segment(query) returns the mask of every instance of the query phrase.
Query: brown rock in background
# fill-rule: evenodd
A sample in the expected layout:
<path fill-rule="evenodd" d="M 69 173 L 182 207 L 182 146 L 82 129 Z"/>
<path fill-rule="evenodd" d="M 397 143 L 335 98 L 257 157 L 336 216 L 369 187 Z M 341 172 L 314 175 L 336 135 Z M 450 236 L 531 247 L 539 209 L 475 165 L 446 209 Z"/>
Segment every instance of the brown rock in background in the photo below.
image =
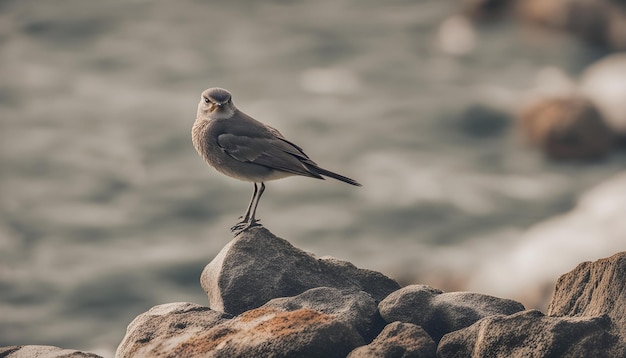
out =
<path fill-rule="evenodd" d="M 589 100 L 578 96 L 569 96 L 565 97 L 551 97 L 542 99 L 524 108 L 519 117 L 521 129 L 529 142 L 543 150 L 547 156 L 557 159 L 594 159 L 606 155 L 615 144 L 615 135 L 605 122 L 598 110 Z"/>
<path fill-rule="evenodd" d="M 587 0 L 517 0 L 516 5 L 516 11 L 517 15 L 528 22 L 560 30 L 568 31 L 590 43 L 596 45 L 604 46 L 612 50 L 626 50 L 626 35 L 623 31 L 626 27 L 626 7 L 616 1 L 598 0 L 591 1 Z"/>
<path fill-rule="evenodd" d="M 513 2 L 512 0 L 463 0 L 461 3 L 463 14 L 473 19 L 480 20 L 488 20 L 496 18 L 508 10 Z"/>

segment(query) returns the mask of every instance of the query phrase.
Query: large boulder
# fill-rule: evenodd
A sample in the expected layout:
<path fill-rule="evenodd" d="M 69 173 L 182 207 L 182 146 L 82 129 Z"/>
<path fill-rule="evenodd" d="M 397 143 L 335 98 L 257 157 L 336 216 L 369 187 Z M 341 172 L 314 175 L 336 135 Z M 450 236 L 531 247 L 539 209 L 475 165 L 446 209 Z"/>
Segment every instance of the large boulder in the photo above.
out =
<path fill-rule="evenodd" d="M 208 308 L 188 303 L 177 303 L 158 306 L 139 316 L 129 326 L 126 336 L 118 348 L 116 357 L 263 357 L 267 356 L 288 357 L 344 357 L 355 348 L 365 343 L 355 328 L 338 315 L 328 314 L 306 308 L 300 308 L 289 311 L 269 306 L 251 310 L 231 319 L 227 319 L 223 315 Z"/>
<path fill-rule="evenodd" d="M 457 357 L 608 357 L 624 357 L 616 349 L 616 337 L 609 332 L 611 325 L 610 319 L 606 316 L 590 317 L 549 317 L 536 310 L 530 310 L 507 316 L 493 316 L 483 319 L 471 326 L 444 336 L 440 342 L 437 353 L 440 358 Z"/>
<path fill-rule="evenodd" d="M 345 356 L 356 347 L 370 341 L 381 331 L 385 324 L 378 313 L 377 302 L 366 292 L 347 292 L 332 288 L 323 287 L 309 290 L 297 296 L 273 299 L 260 308 L 243 313 L 231 319 L 226 315 L 192 303 L 176 303 L 157 306 L 136 318 L 129 326 L 126 335 L 117 351 L 117 358 L 143 356 L 157 357 L 232 356 Z"/>
<path fill-rule="evenodd" d="M 355 348 L 365 343 L 356 329 L 335 316 L 304 308 L 286 312 L 276 308 L 262 307 L 247 312 L 196 336 L 184 344 L 180 345 L 173 351 L 177 357 L 203 357 L 209 354 L 214 357 L 344 357 Z"/>
<path fill-rule="evenodd" d="M 33 345 L 25 345 L 23 346 L 14 346 L 0 347 L 0 357 L 5 358 L 31 358 L 35 357 L 40 358 L 103 358 L 96 354 L 70 349 L 65 349 L 53 346 Z"/>
<path fill-rule="evenodd" d="M 315 287 L 333 287 L 344 290 L 363 291 L 368 293 L 376 300 L 381 300 L 390 293 L 400 288 L 397 282 L 378 272 L 358 268 L 350 263 L 332 258 L 318 258 L 295 247 L 285 240 L 277 237 L 263 227 L 255 227 L 240 234 L 223 248 L 220 252 L 205 268 L 201 277 L 201 284 L 208 296 L 211 309 L 236 315 L 261 306 L 273 298 L 294 296 Z"/>
<path fill-rule="evenodd" d="M 559 277 L 547 314 L 551 316 L 591 317 L 599 315 L 607 315 L 613 323 L 612 331 L 621 337 L 622 345 L 626 346 L 626 252 L 621 252 L 610 257 L 593 262 L 585 262 L 580 264 L 573 270 Z M 623 355 L 626 356 L 626 348 Z"/>
<path fill-rule="evenodd" d="M 429 335 L 420 327 L 409 323 L 395 322 L 386 326 L 374 341 L 368 345 L 360 347 L 354 350 L 349 354 L 348 358 L 377 358 L 381 357 L 424 358 L 436 358 L 436 347 L 435 343 Z"/>
<path fill-rule="evenodd" d="M 444 334 L 472 325 L 482 318 L 494 315 L 509 315 L 524 310 L 524 306 L 516 301 L 475 293 L 465 292 L 455 292 L 445 293 L 440 290 L 424 285 L 411 285 L 396 291 L 380 302 L 379 309 L 381 316 L 388 322 L 398 321 L 412 323 L 424 328 L 437 343 Z"/>

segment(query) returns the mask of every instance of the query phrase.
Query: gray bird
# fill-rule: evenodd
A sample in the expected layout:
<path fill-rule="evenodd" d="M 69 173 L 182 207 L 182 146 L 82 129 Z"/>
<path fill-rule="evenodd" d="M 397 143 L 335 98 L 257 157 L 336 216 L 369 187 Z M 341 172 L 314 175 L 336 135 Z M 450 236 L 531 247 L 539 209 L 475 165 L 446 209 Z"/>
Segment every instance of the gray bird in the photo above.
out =
<path fill-rule="evenodd" d="M 295 175 L 324 179 L 324 176 L 333 178 L 355 186 L 362 186 L 354 180 L 322 168 L 309 158 L 300 147 L 289 141 L 277 130 L 256 120 L 237 109 L 232 100 L 230 92 L 221 88 L 211 88 L 202 92 L 197 112 L 197 117 L 192 129 L 192 138 L 193 144 L 199 154 L 207 163 L 218 171 L 228 176 L 253 183 L 254 191 L 246 212 L 230 230 L 239 233 L 259 224 L 255 217 L 260 198 L 265 189 L 265 181 L 273 180 Z"/>

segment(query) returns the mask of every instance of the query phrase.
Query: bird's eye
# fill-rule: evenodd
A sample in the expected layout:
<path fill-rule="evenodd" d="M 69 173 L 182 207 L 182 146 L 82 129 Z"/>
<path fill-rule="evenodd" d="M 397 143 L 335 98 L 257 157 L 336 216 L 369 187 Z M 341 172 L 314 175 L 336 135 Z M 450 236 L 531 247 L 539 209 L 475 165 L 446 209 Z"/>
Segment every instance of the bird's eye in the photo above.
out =
<path fill-rule="evenodd" d="M 206 104 L 210 103 L 210 102 L 209 98 L 205 97 L 204 98 L 205 103 L 208 103 Z"/>

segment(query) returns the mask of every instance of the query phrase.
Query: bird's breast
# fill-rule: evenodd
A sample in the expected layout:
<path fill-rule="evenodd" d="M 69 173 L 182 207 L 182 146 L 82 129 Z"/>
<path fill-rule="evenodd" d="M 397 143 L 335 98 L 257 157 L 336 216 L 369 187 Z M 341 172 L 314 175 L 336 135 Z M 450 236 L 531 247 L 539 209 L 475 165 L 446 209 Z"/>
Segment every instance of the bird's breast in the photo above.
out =
<path fill-rule="evenodd" d="M 294 174 L 280 171 L 264 166 L 248 162 L 240 161 L 234 158 L 227 153 L 219 146 L 217 138 L 222 132 L 222 128 L 219 121 L 213 120 L 209 121 L 205 120 L 196 120 L 192 129 L 192 141 L 195 148 L 199 154 L 205 161 L 209 165 L 221 173 L 225 175 L 246 181 L 258 182 L 277 179 Z"/>

